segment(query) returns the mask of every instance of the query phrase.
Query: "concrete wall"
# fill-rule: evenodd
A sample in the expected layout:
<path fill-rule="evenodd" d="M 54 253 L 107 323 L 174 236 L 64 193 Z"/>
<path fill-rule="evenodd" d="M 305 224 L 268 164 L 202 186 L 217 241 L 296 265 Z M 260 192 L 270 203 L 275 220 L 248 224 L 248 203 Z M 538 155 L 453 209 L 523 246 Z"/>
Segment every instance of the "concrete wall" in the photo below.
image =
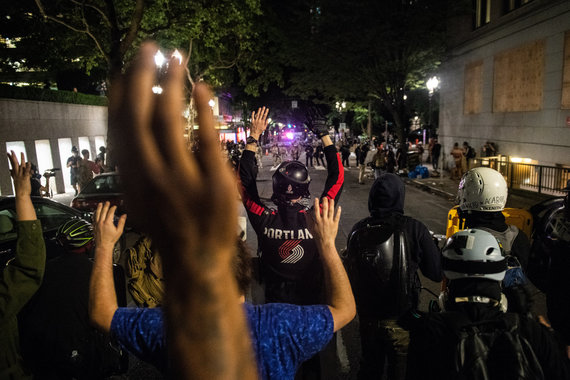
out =
<path fill-rule="evenodd" d="M 60 157 L 70 156 L 71 152 L 59 152 L 58 138 L 70 138 L 72 145 L 79 147 L 79 137 L 88 137 L 92 160 L 98 151 L 95 141 L 95 136 L 107 136 L 107 107 L 20 100 L 10 99 L 0 99 L 0 155 L 5 156 L 7 152 L 6 142 L 23 141 L 25 145 L 27 154 L 27 160 L 38 164 L 41 170 L 43 165 L 38 162 L 35 145 L 35 140 L 49 140 L 52 158 L 54 167 L 61 167 L 61 171 L 56 175 L 54 193 L 60 193 L 65 192 L 65 188 L 63 176 L 69 177 L 69 169 L 62 167 Z M 2 195 L 13 194 L 8 161 L 4 159 L 0 165 L 0 190 Z"/>
<path fill-rule="evenodd" d="M 570 126 L 565 125 L 570 114 L 570 110 L 561 110 L 561 97 L 564 51 L 564 33 L 570 29 L 570 1 L 560 1 L 541 7 L 501 25 L 490 28 L 488 33 L 484 33 L 480 30 L 474 32 L 474 38 L 451 51 L 449 60 L 442 65 L 440 91 L 440 117 L 439 134 L 448 166 L 451 161 L 449 154 L 454 142 L 468 141 L 478 152 L 487 139 L 497 143 L 501 154 L 530 158 L 546 165 L 563 164 L 570 165 Z M 515 47 L 541 39 L 546 41 L 542 110 L 534 112 L 511 112 L 493 113 L 493 65 L 495 55 Z M 463 115 L 464 93 L 464 73 L 466 64 L 483 59 L 483 105 L 481 113 L 470 115 Z"/>

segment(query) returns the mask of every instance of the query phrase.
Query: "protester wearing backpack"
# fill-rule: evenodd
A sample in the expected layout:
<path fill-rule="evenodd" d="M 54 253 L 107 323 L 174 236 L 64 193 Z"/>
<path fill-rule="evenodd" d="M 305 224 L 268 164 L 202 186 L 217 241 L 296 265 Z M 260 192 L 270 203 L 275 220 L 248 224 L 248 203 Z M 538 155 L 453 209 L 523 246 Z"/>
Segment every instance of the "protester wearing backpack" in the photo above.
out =
<path fill-rule="evenodd" d="M 420 268 L 423 275 L 433 281 L 441 281 L 440 253 L 426 226 L 419 221 L 404 215 L 405 186 L 399 176 L 389 173 L 383 173 L 376 179 L 371 188 L 368 203 L 370 216 L 356 223 L 349 235 L 345 263 L 355 298 L 360 322 L 360 332 L 363 355 L 358 379 L 381 379 L 387 358 L 389 379 L 403 379 L 405 375 L 406 358 L 409 333 L 406 329 L 405 320 L 417 310 L 421 284 L 417 272 Z"/>
<path fill-rule="evenodd" d="M 472 166 L 473 162 L 473 159 L 476 158 L 476 152 L 474 148 L 469 145 L 467 141 L 463 141 L 463 149 L 466 162 L 466 165 L 465 170 L 469 170 Z"/>
<path fill-rule="evenodd" d="M 526 315 L 504 312 L 505 308 L 500 286 L 506 272 L 507 262 L 496 239 L 488 232 L 474 228 L 456 232 L 448 241 L 443 250 L 442 266 L 445 277 L 449 280 L 447 290 L 440 299 L 444 312 L 427 314 L 418 319 L 411 329 L 407 371 L 407 380 L 454 379 L 499 379 L 503 380 L 516 379 L 570 379 L 570 366 L 563 347 L 555 338 L 551 331 Z"/>

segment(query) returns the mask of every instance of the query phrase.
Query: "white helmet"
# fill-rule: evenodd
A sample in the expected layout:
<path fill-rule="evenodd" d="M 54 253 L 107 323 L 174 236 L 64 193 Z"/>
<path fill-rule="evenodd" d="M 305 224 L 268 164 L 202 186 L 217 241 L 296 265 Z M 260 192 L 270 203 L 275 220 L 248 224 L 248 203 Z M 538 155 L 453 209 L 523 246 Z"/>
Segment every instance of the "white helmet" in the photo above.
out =
<path fill-rule="evenodd" d="M 501 250 L 501 246 L 497 239 L 490 233 L 486 231 L 475 229 L 468 229 L 456 233 L 448 239 L 442 253 L 443 257 L 442 262 L 443 271 L 446 277 L 451 280 L 465 278 L 478 278 L 503 281 L 507 267 L 507 261 Z"/>
<path fill-rule="evenodd" d="M 497 171 L 493 169 L 485 167 L 479 167 L 470 170 L 464 174 L 460 182 L 457 195 L 459 207 L 462 211 L 483 211 L 487 212 L 502 211 L 504 208 L 507 200 L 508 190 L 506 182 L 503 176 Z"/>

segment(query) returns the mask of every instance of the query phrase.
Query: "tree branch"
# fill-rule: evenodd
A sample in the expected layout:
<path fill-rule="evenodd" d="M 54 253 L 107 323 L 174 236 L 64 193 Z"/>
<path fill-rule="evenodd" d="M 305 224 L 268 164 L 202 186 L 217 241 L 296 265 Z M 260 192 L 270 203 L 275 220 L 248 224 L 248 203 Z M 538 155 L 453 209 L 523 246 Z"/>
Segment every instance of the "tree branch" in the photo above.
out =
<path fill-rule="evenodd" d="M 188 79 L 193 89 L 194 85 L 194 81 L 190 72 L 189 65 L 190 60 L 192 52 L 193 44 L 193 40 L 191 37 L 189 40 L 189 44 L 188 53 L 184 63 L 184 67 L 185 67 Z"/>
<path fill-rule="evenodd" d="M 108 26 L 112 26 L 111 25 L 110 21 L 107 16 L 102 10 L 95 6 L 91 4 L 85 4 L 85 2 L 80 2 L 76 0 L 71 0 L 71 2 L 77 5 L 82 6 L 88 7 L 94 10 L 99 13 L 105 22 Z"/>
<path fill-rule="evenodd" d="M 98 49 L 108 63 L 110 59 L 108 54 L 106 54 L 97 38 L 89 31 L 88 26 L 84 17 L 83 17 L 83 22 L 87 29 L 83 30 L 75 27 L 61 20 L 46 13 L 41 0 L 35 0 L 36 5 L 37 5 L 40 12 L 45 20 L 50 20 L 59 24 L 71 30 L 76 32 L 85 34 L 89 36 L 95 43 Z"/>
<path fill-rule="evenodd" d="M 131 19 L 130 26 L 129 30 L 126 36 L 121 42 L 120 51 L 122 57 L 130 47 L 136 37 L 142 19 L 144 14 L 144 0 L 137 0 L 135 8 L 133 15 Z"/>

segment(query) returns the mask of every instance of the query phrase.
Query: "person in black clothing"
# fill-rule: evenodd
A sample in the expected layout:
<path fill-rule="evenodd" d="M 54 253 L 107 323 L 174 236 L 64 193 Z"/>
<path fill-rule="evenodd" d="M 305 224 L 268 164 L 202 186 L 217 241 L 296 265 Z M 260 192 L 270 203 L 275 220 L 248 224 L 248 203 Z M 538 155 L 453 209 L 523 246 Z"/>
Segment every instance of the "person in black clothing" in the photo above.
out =
<path fill-rule="evenodd" d="M 313 167 L 313 154 L 314 150 L 311 144 L 307 144 L 305 148 L 306 158 L 306 162 L 305 166 L 308 167 L 309 167 L 309 161 L 310 163 L 310 167 Z"/>
<path fill-rule="evenodd" d="M 73 146 L 71 151 L 72 155 L 67 160 L 66 165 L 70 170 L 70 182 L 72 186 L 75 191 L 76 196 L 78 192 L 77 186 L 79 178 L 79 165 L 82 157 L 79 157 L 79 153 L 77 147 Z"/>
<path fill-rule="evenodd" d="M 31 196 L 34 196 L 41 197 L 43 192 L 47 190 L 47 188 L 41 185 L 41 175 L 37 172 L 37 168 L 35 164 L 31 164 L 31 175 L 30 179 L 31 183 Z"/>
<path fill-rule="evenodd" d="M 350 151 L 349 147 L 347 144 L 343 144 L 340 149 L 341 154 L 342 158 L 342 165 L 343 165 L 348 168 L 350 167 L 349 163 Z"/>
<path fill-rule="evenodd" d="M 359 176 L 358 178 L 359 184 L 364 184 L 364 180 L 366 167 L 365 163 L 368 152 L 370 149 L 369 143 L 365 142 L 364 142 L 356 148 L 355 153 L 357 158 L 357 162 L 359 169 Z"/>
<path fill-rule="evenodd" d="M 110 341 L 91 326 L 88 313 L 89 284 L 93 263 L 87 255 L 93 251 L 94 236 L 91 224 L 81 219 L 73 218 L 61 225 L 58 230 L 56 240 L 63 250 L 61 255 L 46 262 L 44 280 L 38 291 L 19 315 L 21 349 L 24 360 L 33 373 L 35 379 L 100 379 L 126 370 L 126 356 L 122 357 L 118 350 L 109 346 Z M 126 307 L 125 274 L 119 266 L 114 267 L 114 279 L 117 286 L 117 302 Z"/>
<path fill-rule="evenodd" d="M 312 236 L 308 231 L 305 216 L 308 205 L 302 200 L 309 196 L 310 177 L 307 168 L 299 161 L 287 161 L 280 164 L 273 176 L 273 201 L 277 206 L 277 210 L 270 209 L 261 202 L 256 185 L 257 169 L 255 162 L 255 151 L 259 137 L 266 130 L 268 109 L 264 107 L 253 113 L 250 137 L 241 158 L 239 169 L 242 199 L 250 221 L 257 235 L 260 255 L 261 271 L 260 275 L 265 285 L 266 302 L 281 302 L 304 305 L 315 304 L 322 301 L 322 274 L 317 250 Z M 323 142 L 328 171 L 325 188 L 321 196 L 337 201 L 341 193 L 344 180 L 344 173 L 339 156 L 326 130 L 314 130 Z"/>
<path fill-rule="evenodd" d="M 439 167 L 439 160 L 441 152 L 441 144 L 439 144 L 438 140 L 434 138 L 434 144 L 431 151 L 431 155 L 433 170 L 437 171 Z"/>
<path fill-rule="evenodd" d="M 398 175 L 383 172 L 374 182 L 369 193 L 368 206 L 370 216 L 357 222 L 353 227 L 349 236 L 349 241 L 357 231 L 368 226 L 385 224 L 402 226 L 409 249 L 409 262 L 407 267 L 409 275 L 409 287 L 413 290 L 409 297 L 408 303 L 413 310 L 417 310 L 421 285 L 417 272 L 420 268 L 423 275 L 432 281 L 439 282 L 442 278 L 440 262 L 440 253 L 427 228 L 424 224 L 417 220 L 404 215 L 405 185 Z M 395 310 L 391 310 L 387 305 L 376 307 L 373 303 L 372 298 L 365 293 L 372 292 L 372 287 L 360 286 L 353 284 L 353 289 L 356 298 L 358 314 L 360 319 L 360 332 L 363 356 L 359 378 L 364 379 L 381 378 L 384 371 L 384 360 L 388 358 L 388 372 L 393 379 L 400 379 L 404 377 L 407 347 L 409 332 L 399 324 L 400 317 Z M 363 284 L 358 278 L 357 283 Z"/>
<path fill-rule="evenodd" d="M 318 167 L 319 164 L 326 168 L 326 164 L 324 160 L 324 150 L 323 146 L 321 142 L 320 141 L 316 148 L 315 153 L 316 163 Z"/>
<path fill-rule="evenodd" d="M 396 162 L 395 155 L 392 149 L 390 148 L 389 148 L 386 161 L 386 172 L 389 173 L 395 173 Z"/>
<path fill-rule="evenodd" d="M 444 258 L 442 264 L 445 277 L 449 279 L 447 292 L 442 298 L 442 303 L 445 309 L 444 313 L 429 313 L 414 321 L 411 331 L 406 378 L 410 380 L 420 379 L 425 380 L 455 379 L 460 378 L 456 368 L 458 336 L 454 321 L 462 325 L 487 321 L 491 322 L 501 320 L 504 315 L 501 299 L 501 283 L 507 268 L 506 261 L 496 239 L 489 233 L 482 230 L 472 229 L 458 232 L 449 239 L 443 251 Z M 527 339 L 544 373 L 544 379 L 568 379 L 570 375 L 569 362 L 564 356 L 563 349 L 548 329 L 526 315 L 508 314 L 518 316 L 518 329 L 514 332 Z M 485 324 L 478 328 L 487 333 L 492 333 L 498 324 Z M 503 369 L 512 370 L 507 362 L 503 362 Z M 475 271 L 472 266 L 478 266 Z"/>

